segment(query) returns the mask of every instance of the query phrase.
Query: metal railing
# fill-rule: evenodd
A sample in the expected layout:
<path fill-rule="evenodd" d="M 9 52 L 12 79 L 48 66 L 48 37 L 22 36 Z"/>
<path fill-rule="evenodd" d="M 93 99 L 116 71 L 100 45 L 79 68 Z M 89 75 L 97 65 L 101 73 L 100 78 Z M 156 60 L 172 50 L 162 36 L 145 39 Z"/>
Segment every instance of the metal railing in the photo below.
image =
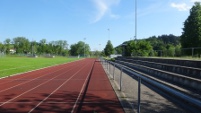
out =
<path fill-rule="evenodd" d="M 120 69 L 119 78 L 119 82 L 118 80 L 119 84 L 119 91 L 122 91 L 122 74 L 125 69 L 126 71 L 126 69 L 123 65 L 115 63 L 105 60 L 101 60 L 102 64 L 105 65 L 108 72 L 108 73 L 112 75 L 112 80 L 115 80 L 115 69 L 118 68 Z M 137 108 L 137 112 L 140 113 L 140 104 L 141 90 L 140 85 L 141 87 L 141 79 L 142 78 L 138 77 L 138 102 L 137 106 L 138 104 Z M 111 68 L 110 63 L 113 67 L 113 71 L 112 72 L 108 71 L 111 70 L 112 66 Z"/>
<path fill-rule="evenodd" d="M 163 84 L 151 79 L 152 78 L 149 78 L 138 73 L 134 71 L 130 68 L 123 65 L 106 60 L 101 60 L 102 64 L 105 65 L 107 70 L 110 75 L 112 75 L 112 80 L 115 80 L 115 73 L 114 73 L 116 68 L 118 68 L 120 70 L 119 77 L 119 90 L 122 91 L 122 74 L 123 72 L 127 72 L 131 73 L 131 76 L 134 76 L 138 78 L 138 96 L 137 101 L 138 99 L 137 108 L 137 112 L 140 113 L 141 99 L 141 80 L 142 80 L 160 89 L 161 90 L 162 90 L 169 93 L 177 98 L 178 98 L 187 102 L 194 106 L 198 107 L 196 108 L 201 108 L 201 101 L 187 95 L 182 93 L 183 92 L 178 91 Z M 188 110 L 192 111 L 194 110 L 190 108 Z M 112 67 L 113 65 L 113 69 Z M 111 70 L 113 71 L 110 71 Z"/>

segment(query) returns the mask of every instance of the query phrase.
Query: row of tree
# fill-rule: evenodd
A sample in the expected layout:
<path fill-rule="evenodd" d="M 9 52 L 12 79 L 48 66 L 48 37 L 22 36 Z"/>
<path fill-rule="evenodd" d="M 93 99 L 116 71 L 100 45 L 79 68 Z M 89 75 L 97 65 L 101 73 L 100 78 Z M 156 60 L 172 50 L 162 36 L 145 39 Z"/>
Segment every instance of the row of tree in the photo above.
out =
<path fill-rule="evenodd" d="M 169 34 L 171 35 L 162 35 L 157 37 L 155 36 L 150 37 L 146 39 L 134 40 L 127 41 L 122 44 L 119 46 L 115 47 L 115 52 L 118 54 L 122 54 L 122 49 L 125 56 L 161 56 L 163 53 L 163 56 L 179 56 L 179 54 L 176 54 L 176 51 L 180 49 L 181 49 L 181 45 L 179 39 L 180 41 L 180 37 Z"/>
<path fill-rule="evenodd" d="M 49 42 L 48 43 L 46 39 L 43 39 L 38 42 L 34 41 L 29 41 L 27 38 L 23 37 L 17 37 L 12 39 L 9 39 L 9 38 L 4 41 L 4 43 L 0 43 L 0 53 L 4 53 L 9 54 L 11 53 L 11 49 L 12 50 L 16 51 L 13 53 L 18 54 L 30 54 L 34 55 L 35 54 L 39 55 L 44 54 L 58 55 L 65 56 L 71 55 L 73 56 L 82 55 L 83 57 L 84 53 L 86 56 L 90 54 L 90 49 L 89 45 L 84 43 L 85 42 L 80 41 L 77 43 L 70 46 L 70 50 L 68 47 L 68 45 L 67 41 L 63 40 L 53 41 Z"/>

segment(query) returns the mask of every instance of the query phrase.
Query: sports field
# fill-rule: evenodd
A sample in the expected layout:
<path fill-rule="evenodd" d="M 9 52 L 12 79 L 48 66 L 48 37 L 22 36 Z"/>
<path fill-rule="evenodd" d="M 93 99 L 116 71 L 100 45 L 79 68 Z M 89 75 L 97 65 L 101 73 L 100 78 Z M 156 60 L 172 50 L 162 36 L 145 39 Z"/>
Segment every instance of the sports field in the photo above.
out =
<path fill-rule="evenodd" d="M 29 71 L 45 67 L 50 66 L 51 66 L 64 63 L 71 62 L 76 60 L 80 60 L 77 58 L 71 58 L 63 57 L 47 58 L 42 57 L 37 58 L 21 57 L 0 57 L 0 78 L 3 77 L 15 74 Z"/>

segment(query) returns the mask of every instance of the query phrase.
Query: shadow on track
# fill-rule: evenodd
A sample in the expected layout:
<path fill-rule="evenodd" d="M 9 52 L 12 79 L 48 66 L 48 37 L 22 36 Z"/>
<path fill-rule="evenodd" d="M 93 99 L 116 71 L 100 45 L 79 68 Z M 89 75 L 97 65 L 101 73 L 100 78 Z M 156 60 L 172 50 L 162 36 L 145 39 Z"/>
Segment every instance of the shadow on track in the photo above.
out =
<path fill-rule="evenodd" d="M 57 113 L 70 113 L 74 105 L 76 100 L 79 93 L 79 92 L 74 91 L 76 92 L 63 92 L 57 93 L 52 95 L 39 106 L 34 109 L 33 112 L 36 113 L 42 113 L 46 112 Z M 101 98 L 93 95 L 94 94 L 87 94 L 87 99 L 90 100 L 96 100 L 96 102 L 90 101 L 82 103 L 82 106 L 79 112 L 77 113 L 83 113 L 88 112 L 86 113 L 103 112 L 107 112 L 114 113 L 119 111 L 114 108 L 120 107 L 116 103 L 118 102 L 113 102 L 112 100 L 106 99 Z M 21 99 L 15 102 L 11 102 L 4 105 L 0 107 L 0 113 L 26 113 L 33 108 L 45 98 L 50 94 L 38 94 L 38 96 Z M 9 99 L 7 98 L 12 98 L 14 94 L 10 95 L 5 95 L 3 98 Z M 77 103 L 80 104 L 80 102 Z"/>

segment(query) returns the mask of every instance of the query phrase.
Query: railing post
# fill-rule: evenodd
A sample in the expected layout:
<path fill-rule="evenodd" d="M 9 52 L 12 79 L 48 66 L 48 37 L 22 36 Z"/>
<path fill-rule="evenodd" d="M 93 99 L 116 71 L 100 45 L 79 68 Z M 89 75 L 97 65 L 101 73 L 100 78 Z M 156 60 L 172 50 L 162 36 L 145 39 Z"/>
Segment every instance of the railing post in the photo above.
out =
<path fill-rule="evenodd" d="M 109 62 L 107 60 L 107 70 L 109 70 Z"/>
<path fill-rule="evenodd" d="M 120 84 L 120 89 L 119 89 L 121 92 L 122 88 L 122 74 L 123 68 L 121 66 L 120 77 L 120 82 L 119 80 Z"/>
<path fill-rule="evenodd" d="M 192 48 L 192 59 L 194 55 L 194 48 Z"/>
<path fill-rule="evenodd" d="M 114 63 L 113 74 L 113 79 L 114 81 L 114 77 L 115 69 L 115 65 Z"/>
<path fill-rule="evenodd" d="M 137 112 L 140 113 L 140 109 L 141 97 L 141 79 L 142 78 L 138 77 L 138 107 Z"/>
<path fill-rule="evenodd" d="M 108 71 L 110 74 L 110 63 L 108 61 Z"/>
<path fill-rule="evenodd" d="M 107 61 L 105 59 L 104 65 L 105 63 L 105 67 L 107 70 Z"/>

